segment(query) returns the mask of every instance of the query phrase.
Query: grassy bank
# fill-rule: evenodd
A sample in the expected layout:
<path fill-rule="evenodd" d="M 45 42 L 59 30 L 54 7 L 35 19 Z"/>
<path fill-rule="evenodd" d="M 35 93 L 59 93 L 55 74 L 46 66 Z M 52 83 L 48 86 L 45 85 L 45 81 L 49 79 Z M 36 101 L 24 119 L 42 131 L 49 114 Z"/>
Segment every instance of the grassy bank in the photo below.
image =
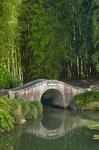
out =
<path fill-rule="evenodd" d="M 91 91 L 89 92 L 83 93 L 75 96 L 71 104 L 71 107 L 74 109 L 84 110 L 93 111 L 99 111 L 99 92 L 97 91 Z M 97 131 L 99 131 L 99 124 L 97 123 L 98 124 L 93 124 L 88 126 L 87 128 L 91 130 L 96 130 L 96 135 L 93 135 L 92 139 L 97 140 L 99 140 L 99 134 L 98 136 Z"/>
<path fill-rule="evenodd" d="M 18 124 L 22 124 L 27 120 L 33 119 L 37 119 L 40 115 L 41 117 L 42 111 L 42 104 L 39 102 L 35 101 L 31 101 L 31 102 L 27 100 L 28 101 L 26 101 L 19 99 L 15 100 L 17 99 L 11 99 L 4 97 L 0 97 L 0 132 L 7 131 L 8 131 L 14 128 L 14 126 Z"/>
<path fill-rule="evenodd" d="M 86 110 L 95 111 L 99 111 L 99 92 L 95 91 L 91 91 L 89 92 L 83 93 L 75 96 L 72 102 L 71 107 L 74 108 L 81 110 Z"/>

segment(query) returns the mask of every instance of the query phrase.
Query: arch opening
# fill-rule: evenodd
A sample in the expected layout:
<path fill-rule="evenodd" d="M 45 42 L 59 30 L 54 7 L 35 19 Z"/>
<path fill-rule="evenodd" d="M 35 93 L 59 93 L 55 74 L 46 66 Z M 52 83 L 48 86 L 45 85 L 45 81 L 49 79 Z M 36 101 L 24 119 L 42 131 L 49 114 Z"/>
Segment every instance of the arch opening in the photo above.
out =
<path fill-rule="evenodd" d="M 41 101 L 43 105 L 50 105 L 50 106 L 63 108 L 64 106 L 63 100 L 63 96 L 58 90 L 54 89 L 47 89 L 49 90 L 45 91 L 41 97 Z"/>

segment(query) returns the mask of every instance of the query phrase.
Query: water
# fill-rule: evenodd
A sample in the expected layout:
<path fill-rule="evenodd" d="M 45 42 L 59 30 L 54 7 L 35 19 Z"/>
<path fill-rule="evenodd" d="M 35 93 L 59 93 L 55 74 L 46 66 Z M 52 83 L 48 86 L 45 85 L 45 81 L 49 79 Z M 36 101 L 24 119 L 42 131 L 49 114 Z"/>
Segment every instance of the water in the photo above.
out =
<path fill-rule="evenodd" d="M 4 133 L 0 135 L 0 150 L 99 150 L 99 141 L 92 140 L 92 136 L 97 133 L 98 135 L 99 133 L 98 131 L 96 131 L 87 129 L 85 126 L 99 121 L 99 113 L 84 112 L 72 111 L 64 111 L 60 109 L 58 109 L 47 107 L 44 111 L 44 112 L 42 120 L 32 121 L 28 122 L 25 126 L 21 127 L 17 127 L 12 131 L 8 133 Z"/>

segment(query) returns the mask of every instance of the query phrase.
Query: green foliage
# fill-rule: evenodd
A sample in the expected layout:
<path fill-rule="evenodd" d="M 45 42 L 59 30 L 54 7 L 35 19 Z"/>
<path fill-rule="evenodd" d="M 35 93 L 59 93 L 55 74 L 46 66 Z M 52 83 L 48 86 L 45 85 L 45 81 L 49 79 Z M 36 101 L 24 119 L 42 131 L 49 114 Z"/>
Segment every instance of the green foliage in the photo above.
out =
<path fill-rule="evenodd" d="M 99 111 L 99 101 L 97 102 L 98 101 L 94 101 L 90 102 L 87 104 L 86 105 L 83 109 L 94 111 Z"/>
<path fill-rule="evenodd" d="M 14 119 L 16 124 L 20 122 L 22 118 L 22 107 L 20 103 L 16 100 L 11 100 L 7 98 L 1 97 L 0 100 L 0 109 L 6 110 L 10 113 L 11 117 L 12 115 Z"/>
<path fill-rule="evenodd" d="M 95 0 L 94 12 L 93 19 L 94 29 L 93 36 L 94 44 L 95 52 L 93 56 L 93 61 L 96 67 L 96 69 L 98 73 L 98 78 L 99 76 L 99 18 L 98 20 L 99 14 L 99 1 L 97 0 Z"/>
<path fill-rule="evenodd" d="M 91 91 L 89 92 L 83 93 L 75 96 L 73 101 L 72 104 L 74 106 L 79 109 L 84 110 L 90 110 L 95 111 L 99 110 L 99 92 Z"/>
<path fill-rule="evenodd" d="M 26 116 L 27 119 L 36 119 L 38 115 L 38 113 L 37 109 L 34 104 L 33 102 L 27 104 L 29 105 L 29 110 L 27 115 Z"/>
<path fill-rule="evenodd" d="M 10 100 L 9 99 L 8 104 L 10 107 L 9 112 L 13 117 L 15 120 L 16 124 L 20 123 L 20 122 L 22 119 L 22 107 L 20 103 L 16 100 Z"/>
<path fill-rule="evenodd" d="M 33 105 L 37 108 L 38 115 L 41 115 L 43 111 L 43 108 L 40 102 L 36 101 L 33 101 Z"/>
<path fill-rule="evenodd" d="M 18 18 L 20 10 L 20 6 L 21 2 L 20 0 L 15 1 L 13 0 L 1 0 L 0 3 L 0 65 L 5 67 L 14 75 L 19 75 L 20 77 L 20 70 L 21 72 L 20 63 L 20 54 L 18 46 L 19 45 L 18 42 L 19 33 L 18 30 Z"/>
<path fill-rule="evenodd" d="M 17 76 L 17 78 L 13 77 L 9 71 L 5 68 L 4 67 L 0 67 L 0 89 L 7 89 L 16 87 L 20 85 L 21 83 L 21 82 L 18 78 Z"/>
<path fill-rule="evenodd" d="M 7 88 L 9 88 L 9 82 L 11 79 L 11 74 L 10 73 L 6 68 L 0 67 L 0 89 Z"/>
<path fill-rule="evenodd" d="M 59 79 L 60 77 L 61 70 L 63 70 L 63 66 L 62 62 L 65 63 L 64 65 L 66 65 L 65 60 L 66 62 L 71 59 L 72 55 L 71 46 L 70 40 L 71 42 L 71 37 L 69 33 L 69 30 L 71 33 L 71 21 L 69 15 L 70 15 L 71 7 L 69 6 L 69 2 L 62 0 L 61 2 L 59 1 L 52 3 L 50 0 L 46 2 L 42 0 L 38 1 L 38 2 L 30 0 L 30 1 L 23 2 L 22 6 L 20 19 L 21 33 L 21 39 L 20 37 L 21 43 L 21 47 L 20 47 L 22 59 L 22 65 L 24 69 L 23 76 L 25 82 L 27 82 L 30 80 L 36 79 L 38 78 Z M 61 9 L 64 8 L 64 10 Z"/>
<path fill-rule="evenodd" d="M 0 109 L 7 110 L 8 109 L 8 105 L 6 100 L 4 100 L 1 96 L 0 98 Z"/>
<path fill-rule="evenodd" d="M 97 64 L 96 67 L 97 72 L 99 73 L 99 64 Z"/>
<path fill-rule="evenodd" d="M 13 118 L 9 113 L 10 112 L 8 112 L 4 110 L 0 109 L 0 132 L 5 131 L 7 131 L 13 129 L 14 125 L 15 122 Z"/>
<path fill-rule="evenodd" d="M 27 116 L 30 109 L 29 106 L 28 102 L 20 99 L 18 99 L 18 101 L 21 105 L 22 109 L 22 118 L 26 118 L 26 116 Z"/>
<path fill-rule="evenodd" d="M 93 130 L 99 131 L 99 124 L 94 124 L 92 125 L 88 125 L 88 127 L 86 128 Z M 97 140 L 99 140 L 99 135 L 94 135 L 92 139 Z"/>
<path fill-rule="evenodd" d="M 99 75 L 99 51 L 96 51 L 94 55 L 93 56 L 93 61 L 96 66 L 96 69 Z"/>
<path fill-rule="evenodd" d="M 57 79 L 71 79 L 91 76 L 96 75 L 95 68 L 99 67 L 93 62 L 92 56 L 97 52 L 95 47 L 96 35 L 96 29 L 95 24 L 98 28 L 98 23 L 94 23 L 97 19 L 93 19 L 93 17 L 96 18 L 97 14 L 94 8 L 98 2 L 93 0 L 80 0 L 82 1 L 73 0 L 67 1 L 69 0 L 54 1 L 52 4 L 51 0 L 46 1 L 40 0 L 38 2 L 30 0 L 26 0 L 26 1 L 22 3 L 20 19 L 19 21 L 20 27 L 20 42 L 21 44 L 20 49 L 22 58 L 22 65 L 24 69 L 23 75 L 24 83 L 38 78 Z"/>
<path fill-rule="evenodd" d="M 91 129 L 99 130 L 99 124 L 95 124 L 91 125 L 88 125 L 88 128 Z"/>
<path fill-rule="evenodd" d="M 9 88 L 11 88 L 9 89 L 18 87 L 22 84 L 22 80 L 19 80 L 21 79 L 17 76 L 18 77 L 15 76 L 14 78 L 13 75 L 9 81 L 8 79 L 8 85 L 7 83 L 8 87 Z"/>
<path fill-rule="evenodd" d="M 0 97 L 0 116 L 2 120 L 0 120 L 0 126 L 1 124 L 0 132 L 4 130 L 2 129 L 6 130 L 9 129 L 7 130 L 13 129 L 11 128 L 15 125 L 13 124 L 20 124 L 23 119 L 27 120 L 32 119 L 37 119 L 40 115 L 41 117 L 42 111 L 42 107 L 41 103 L 36 101 L 30 102 L 27 100 L 15 99 L 11 99 L 4 97 Z M 9 121 L 6 120 L 9 119 Z M 11 125 L 12 122 L 12 127 Z M 13 121 L 14 119 L 14 123 Z"/>
<path fill-rule="evenodd" d="M 18 1 L 10 0 L 1 0 L 0 3 L 0 61 L 1 65 L 6 67 L 11 73 L 14 77 L 18 76 L 23 79 L 25 83 L 38 78 L 57 79 L 65 80 L 96 76 L 99 71 L 99 21 L 98 17 L 99 11 L 99 1 L 97 0 L 56 0 L 52 2 L 52 0 L 41 0 L 37 1 L 29 0 L 16 0 Z M 14 80 L 9 80 L 8 86 L 12 87 L 18 86 L 19 81 L 12 79 Z"/>

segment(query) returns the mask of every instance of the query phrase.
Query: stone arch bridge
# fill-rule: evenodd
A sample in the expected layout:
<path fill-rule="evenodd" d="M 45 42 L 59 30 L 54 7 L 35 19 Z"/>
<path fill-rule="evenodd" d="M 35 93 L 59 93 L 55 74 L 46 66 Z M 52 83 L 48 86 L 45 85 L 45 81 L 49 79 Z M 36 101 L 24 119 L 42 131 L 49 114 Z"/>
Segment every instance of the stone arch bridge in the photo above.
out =
<path fill-rule="evenodd" d="M 17 98 L 27 99 L 31 101 L 35 100 L 40 101 L 41 101 L 43 96 L 46 95 L 44 96 L 48 98 L 51 97 L 52 99 L 52 105 L 66 108 L 67 107 L 68 107 L 74 95 L 81 93 L 82 93 L 89 90 L 90 89 L 84 89 L 77 87 L 72 86 L 61 81 L 55 80 L 37 79 L 39 80 L 35 80 L 24 85 L 23 86 L 16 89 L 13 89 L 8 92 L 10 98 L 16 97 Z"/>

